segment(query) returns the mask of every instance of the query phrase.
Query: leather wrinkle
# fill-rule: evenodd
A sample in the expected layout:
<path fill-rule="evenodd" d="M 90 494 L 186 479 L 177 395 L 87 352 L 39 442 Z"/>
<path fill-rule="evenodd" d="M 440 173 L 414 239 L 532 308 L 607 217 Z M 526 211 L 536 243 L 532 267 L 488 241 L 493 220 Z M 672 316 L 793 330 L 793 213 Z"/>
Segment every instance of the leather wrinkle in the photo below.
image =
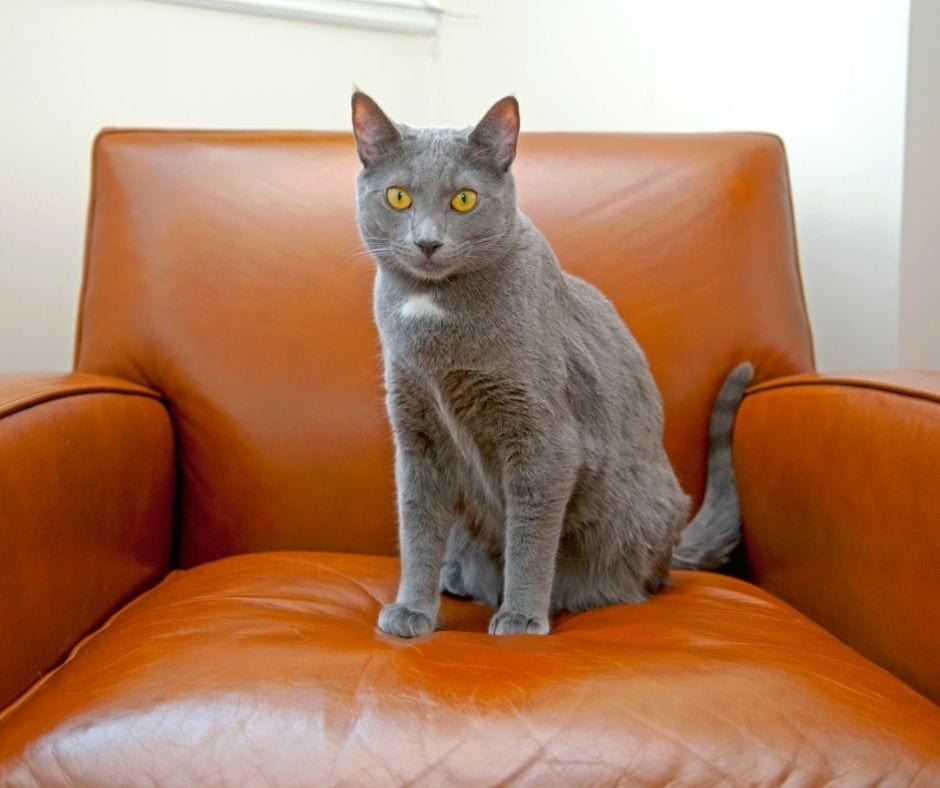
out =
<path fill-rule="evenodd" d="M 218 708 L 209 718 L 199 715 L 186 731 L 211 730 L 200 726 L 231 720 L 228 736 L 249 736 L 255 725 L 287 724 L 299 702 L 335 748 L 330 758 L 336 780 L 368 775 L 407 784 L 426 774 L 455 774 L 475 750 L 471 734 L 500 739 L 513 730 L 515 763 L 500 779 L 518 771 L 519 781 L 564 780 L 594 748 L 582 742 L 581 759 L 568 750 L 571 731 L 608 730 L 613 721 L 627 733 L 617 762 L 634 764 L 638 783 L 663 780 L 667 763 L 673 780 L 738 782 L 743 773 L 779 779 L 801 771 L 807 779 L 833 772 L 819 753 L 807 749 L 811 715 L 841 710 L 846 733 L 881 748 L 883 713 L 902 686 L 894 682 L 888 695 L 871 695 L 885 675 L 836 642 L 819 627 L 757 590 L 738 581 L 676 573 L 672 587 L 652 604 L 672 610 L 665 616 L 646 606 L 619 606 L 566 617 L 552 638 L 495 640 L 485 635 L 486 611 L 471 602 L 448 602 L 446 607 L 474 617 L 425 639 L 403 644 L 374 631 L 376 603 L 393 591 L 396 561 L 333 555 L 280 553 L 242 556 L 176 573 L 149 594 L 149 603 L 98 633 L 115 645 L 127 643 L 129 662 L 103 662 L 78 654 L 54 674 L 61 680 L 76 671 L 119 677 L 128 688 L 149 686 L 156 671 L 177 672 L 186 649 L 195 648 L 190 658 L 205 663 L 213 632 L 265 632 L 250 623 L 256 615 L 273 627 L 258 643 L 257 669 L 212 684 L 181 706 L 186 692 L 133 725 L 134 735 L 149 738 L 183 714 Z M 351 590 L 359 601 L 349 603 L 352 624 L 333 635 L 344 640 L 342 672 L 325 671 L 315 685 L 291 679 L 300 695 L 281 709 L 280 689 L 265 690 L 258 668 L 274 659 L 327 658 L 320 645 L 291 635 L 295 624 L 310 633 L 333 614 L 322 603 Z M 758 687 L 771 675 L 777 691 L 804 698 L 839 698 L 837 707 L 811 707 L 791 721 L 774 710 L 713 701 L 732 687 Z M 159 621 L 188 621 L 176 640 L 159 647 L 171 658 L 137 665 L 129 628 L 149 632 Z M 395 719 L 412 733 L 413 769 L 387 762 L 380 732 Z M 696 721 L 697 734 L 642 700 L 647 697 L 659 704 L 682 698 L 683 718 Z M 252 597 L 308 599 L 283 611 L 244 601 Z M 613 681 L 634 688 L 632 703 L 607 706 Z M 704 696 L 682 690 L 706 675 L 718 684 Z M 454 728 L 442 736 L 416 725 L 423 719 Z M 593 762 L 597 775 L 614 766 L 609 753 Z M 720 754 L 722 741 L 731 742 L 742 755 Z M 773 720 L 774 738 L 754 723 Z M 655 632 L 647 627 L 657 619 L 673 622 Z M 643 740 L 656 744 L 652 752 L 634 749 Z M 353 574 L 367 591 L 346 583 L 347 574 Z M 247 702 L 253 704 L 231 717 L 227 710 Z M 903 755 L 899 775 L 911 773 Z M 338 570 L 334 573 L 316 571 L 322 564 Z M 337 717 L 337 702 L 349 709 Z M 794 665 L 805 667 L 786 678 Z M 924 714 L 924 707 L 903 712 Z M 604 630 L 615 640 L 603 642 Z M 218 609 L 221 619 L 206 613 Z"/>

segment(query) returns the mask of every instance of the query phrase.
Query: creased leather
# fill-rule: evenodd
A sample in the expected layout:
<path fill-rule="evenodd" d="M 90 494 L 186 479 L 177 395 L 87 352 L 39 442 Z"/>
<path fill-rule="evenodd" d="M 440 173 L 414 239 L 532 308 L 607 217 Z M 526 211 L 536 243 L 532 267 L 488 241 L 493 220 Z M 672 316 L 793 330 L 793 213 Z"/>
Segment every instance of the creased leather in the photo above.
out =
<path fill-rule="evenodd" d="M 145 785 L 159 784 L 494 785 L 628 784 L 633 785 L 814 785 L 846 778 L 855 784 L 931 785 L 940 780 L 940 710 L 776 598 L 742 581 L 705 573 L 676 572 L 672 586 L 646 604 L 618 606 L 560 619 L 552 636 L 494 638 L 485 633 L 489 610 L 475 603 L 444 600 L 444 630 L 409 642 L 376 631 L 377 610 L 394 596 L 399 563 L 392 558 L 310 553 L 269 553 L 234 557 L 172 574 L 80 645 L 68 662 L 0 719 L 0 782 Z"/>
<path fill-rule="evenodd" d="M 86 374 L 0 375 L 0 667 L 0 707 L 7 704 L 65 656 L 72 644 L 112 612 L 163 575 L 169 564 L 175 463 L 171 425 L 166 410 L 154 393 L 123 381 Z"/>
<path fill-rule="evenodd" d="M 382 400 L 380 353 L 371 314 L 373 265 L 364 253 L 354 222 L 354 177 L 360 165 L 348 134 L 110 131 L 97 139 L 88 255 L 77 358 L 78 369 L 120 376 L 162 392 L 175 415 L 182 464 L 181 555 L 185 566 L 243 550 L 314 549 L 393 554 L 396 550 L 391 438 Z M 765 135 L 532 134 L 522 137 L 515 167 L 520 203 L 552 242 L 564 267 L 594 282 L 613 300 L 646 351 L 666 404 L 666 445 L 684 488 L 700 501 L 703 485 L 709 408 L 726 371 L 745 358 L 754 361 L 759 379 L 813 370 L 811 345 L 798 274 L 785 158 L 779 140 Z"/>
<path fill-rule="evenodd" d="M 772 381 L 756 388 L 744 399 L 735 428 L 734 457 L 743 512 L 745 541 L 754 581 L 803 611 L 863 654 L 895 673 L 934 701 L 940 703 L 940 617 L 937 604 L 940 569 L 940 372 L 903 371 L 800 376 Z"/>

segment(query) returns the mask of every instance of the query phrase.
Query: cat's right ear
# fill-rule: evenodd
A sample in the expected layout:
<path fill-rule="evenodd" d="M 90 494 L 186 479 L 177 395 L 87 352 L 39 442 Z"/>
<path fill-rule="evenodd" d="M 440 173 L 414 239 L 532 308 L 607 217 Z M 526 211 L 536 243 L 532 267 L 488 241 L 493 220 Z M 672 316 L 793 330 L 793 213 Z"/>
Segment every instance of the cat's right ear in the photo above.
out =
<path fill-rule="evenodd" d="M 372 98 L 360 91 L 355 91 L 352 97 L 352 123 L 357 145 L 358 156 L 365 167 L 370 167 L 401 142 L 401 133 Z"/>

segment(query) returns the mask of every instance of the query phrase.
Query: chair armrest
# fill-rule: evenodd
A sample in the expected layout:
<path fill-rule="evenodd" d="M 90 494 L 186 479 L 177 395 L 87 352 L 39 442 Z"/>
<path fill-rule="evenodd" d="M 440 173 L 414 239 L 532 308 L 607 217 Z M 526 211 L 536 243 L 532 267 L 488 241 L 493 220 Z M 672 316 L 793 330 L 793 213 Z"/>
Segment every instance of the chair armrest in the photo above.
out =
<path fill-rule="evenodd" d="M 754 581 L 809 615 L 859 651 L 896 674 L 936 702 L 940 702 L 940 619 L 936 593 L 940 576 L 940 372 L 901 371 L 836 375 L 803 375 L 771 381 L 748 391 L 734 429 L 734 459 L 742 506 L 745 546 Z"/>
<path fill-rule="evenodd" d="M 169 415 L 158 395 L 142 387 L 118 380 L 91 374 L 0 375 L 0 666 L 0 709 L 61 660 L 81 637 L 166 572 L 170 561 L 175 478 L 174 440 Z"/>

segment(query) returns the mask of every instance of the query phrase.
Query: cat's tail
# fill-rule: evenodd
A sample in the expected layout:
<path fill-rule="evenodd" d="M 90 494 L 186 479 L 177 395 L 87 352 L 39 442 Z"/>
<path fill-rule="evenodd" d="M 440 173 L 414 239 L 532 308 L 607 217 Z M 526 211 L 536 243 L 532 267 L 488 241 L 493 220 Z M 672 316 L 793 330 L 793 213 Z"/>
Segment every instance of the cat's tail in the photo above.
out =
<path fill-rule="evenodd" d="M 737 411 L 745 388 L 753 377 L 754 370 L 750 363 L 745 362 L 734 368 L 726 378 L 715 400 L 710 419 L 706 490 L 701 508 L 682 534 L 680 543 L 673 552 L 672 567 L 687 569 L 714 569 L 727 562 L 732 551 L 740 541 L 741 523 L 740 508 L 732 459 L 732 432 Z"/>

